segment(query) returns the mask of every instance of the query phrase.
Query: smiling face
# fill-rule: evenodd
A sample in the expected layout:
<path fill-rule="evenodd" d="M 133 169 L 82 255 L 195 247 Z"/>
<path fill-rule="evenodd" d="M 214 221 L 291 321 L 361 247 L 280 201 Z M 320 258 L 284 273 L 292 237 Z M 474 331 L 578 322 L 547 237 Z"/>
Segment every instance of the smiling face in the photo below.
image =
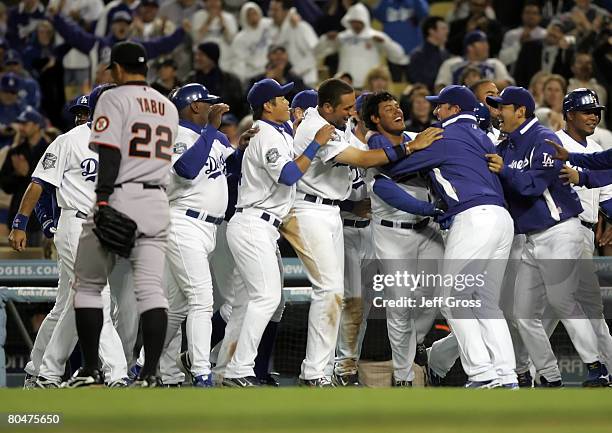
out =
<path fill-rule="evenodd" d="M 569 111 L 566 116 L 566 121 L 568 129 L 573 129 L 578 134 L 583 137 L 586 137 L 592 135 L 600 121 L 601 117 L 601 109 L 591 109 L 593 110 L 581 111 Z"/>
<path fill-rule="evenodd" d="M 395 135 L 398 135 L 402 133 L 405 127 L 404 122 L 404 116 L 399 104 L 396 100 L 386 100 L 388 101 L 383 101 L 378 104 L 378 116 L 371 116 L 373 117 L 372 121 L 385 131 Z"/>
<path fill-rule="evenodd" d="M 519 107 L 515 109 L 514 105 L 502 105 L 499 107 L 500 129 L 503 132 L 510 133 L 517 129 L 525 120 L 525 107 Z"/>
<path fill-rule="evenodd" d="M 264 104 L 264 110 L 267 115 L 266 117 L 270 120 L 277 123 L 282 123 L 288 121 L 290 118 L 290 113 L 289 109 L 290 105 L 287 99 L 283 96 L 279 96 Z"/>
<path fill-rule="evenodd" d="M 329 103 L 325 103 L 322 108 L 324 114 L 324 118 L 331 124 L 335 126 L 339 129 L 344 129 L 354 110 L 355 102 L 355 96 L 354 92 L 341 95 L 339 104 L 333 107 Z"/>

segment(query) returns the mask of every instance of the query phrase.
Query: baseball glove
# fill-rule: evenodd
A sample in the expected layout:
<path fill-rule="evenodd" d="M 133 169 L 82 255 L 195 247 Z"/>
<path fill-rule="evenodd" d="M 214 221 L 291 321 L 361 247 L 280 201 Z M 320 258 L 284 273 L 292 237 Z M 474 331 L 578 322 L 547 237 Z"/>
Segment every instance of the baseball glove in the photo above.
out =
<path fill-rule="evenodd" d="M 99 207 L 94 216 L 95 227 L 93 229 L 94 234 L 97 236 L 102 246 L 110 252 L 114 253 L 126 258 L 130 255 L 131 251 L 135 244 L 137 224 L 127 215 L 107 205 Z"/>

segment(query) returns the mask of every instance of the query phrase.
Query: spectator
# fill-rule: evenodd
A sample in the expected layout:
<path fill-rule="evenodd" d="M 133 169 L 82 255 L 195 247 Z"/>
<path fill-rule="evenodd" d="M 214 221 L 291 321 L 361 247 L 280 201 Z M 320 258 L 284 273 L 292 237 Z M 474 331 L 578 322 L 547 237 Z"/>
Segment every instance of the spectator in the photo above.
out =
<path fill-rule="evenodd" d="M 445 17 L 447 22 L 451 22 L 467 18 L 470 14 L 470 0 L 454 0 L 452 7 Z M 485 14 L 488 18 L 492 19 L 496 19 L 496 12 L 492 6 L 488 5 L 485 10 Z"/>
<path fill-rule="evenodd" d="M 34 109 L 28 108 L 20 114 L 17 120 L 19 124 L 19 131 L 15 136 L 14 145 L 8 152 L 5 160 L 0 170 L 0 187 L 8 194 L 12 194 L 7 221 L 11 223 L 16 215 L 22 198 L 30 182 L 31 176 L 38 162 L 42 157 L 49 143 L 42 133 L 46 123 L 43 116 Z M 27 230 L 30 245 L 38 245 L 40 241 L 40 227 L 36 219 L 32 218 Z M 55 156 L 49 154 L 48 158 L 49 164 L 54 163 Z"/>
<path fill-rule="evenodd" d="M 267 62 L 267 55 L 270 44 L 270 28 L 272 21 L 268 18 L 263 16 L 261 8 L 255 2 L 247 2 L 242 7 L 240 11 L 240 20 L 241 30 L 235 37 L 232 44 L 232 48 L 234 59 L 232 70 L 239 77 L 243 83 L 247 83 L 255 76 L 264 73 Z"/>
<path fill-rule="evenodd" d="M 72 47 L 63 58 L 58 57 L 57 61 L 62 63 L 64 75 L 63 80 L 68 99 L 85 92 L 89 90 L 91 82 L 91 65 L 89 56 Z M 87 32 L 91 32 L 95 31 L 95 25 L 101 17 L 104 11 L 104 3 L 100 0 L 52 0 L 48 3 L 57 10 L 61 6 L 61 14 L 69 17 Z M 54 124 L 58 125 L 53 119 L 51 120 Z"/>
<path fill-rule="evenodd" d="M 558 22 L 561 26 L 564 33 L 573 35 L 576 39 L 577 46 L 582 50 L 592 49 L 596 37 L 603 28 L 607 27 L 610 21 L 610 13 L 602 8 L 592 4 L 591 0 L 575 0 L 575 6 L 568 12 L 562 15 L 559 20 L 553 20 L 553 22 Z"/>
<path fill-rule="evenodd" d="M 231 70 L 232 66 L 231 63 L 233 56 L 231 49 L 232 42 L 238 31 L 238 26 L 235 17 L 231 13 L 223 11 L 223 5 L 222 0 L 206 0 L 206 9 L 196 12 L 192 19 L 192 38 L 195 44 L 206 42 L 214 42 L 220 47 L 220 55 L 219 66 L 225 70 Z"/>
<path fill-rule="evenodd" d="M 12 142 L 15 131 L 11 125 L 15 122 L 19 115 L 25 108 L 25 104 L 19 100 L 18 92 L 20 88 L 20 78 L 16 75 L 12 73 L 5 73 L 0 78 L 0 148 L 6 146 Z"/>
<path fill-rule="evenodd" d="M 110 60 L 110 51 L 112 46 L 116 43 L 128 39 L 129 30 L 132 19 L 131 15 L 124 11 L 118 11 L 113 16 L 113 21 L 111 27 L 111 35 L 104 37 L 99 37 L 91 34 L 84 31 L 72 21 L 66 19 L 60 15 L 55 14 L 55 10 L 50 10 L 56 30 L 68 43 L 84 53 L 89 53 L 93 48 L 97 47 L 97 52 L 93 52 L 97 57 L 97 63 L 104 64 L 108 64 Z M 144 47 L 147 53 L 148 59 L 153 60 L 163 54 L 169 53 L 182 42 L 186 32 L 183 28 L 178 28 L 172 35 L 157 38 L 153 40 L 146 41 L 138 40 Z"/>
<path fill-rule="evenodd" d="M 483 79 L 481 71 L 479 68 L 473 65 L 470 65 L 463 70 L 458 80 L 458 84 L 463 85 L 469 87 L 473 84 Z"/>
<path fill-rule="evenodd" d="M 513 83 L 514 81 L 501 61 L 496 58 L 489 58 L 489 46 L 487 37 L 484 32 L 478 30 L 467 34 L 464 43 L 465 57 L 454 57 L 447 60 L 441 65 L 435 84 L 437 92 L 447 85 L 454 84 L 458 84 L 461 76 L 465 69 L 470 66 L 474 66 L 480 70 L 481 78 L 491 79 L 495 81 L 498 88 L 503 88 Z"/>
<path fill-rule="evenodd" d="M 0 3 L 0 39 L 4 39 L 6 37 L 7 29 L 7 25 L 8 17 L 7 8 L 5 3 Z"/>
<path fill-rule="evenodd" d="M 505 35 L 502 43 L 502 47 L 499 54 L 499 59 L 508 67 L 513 71 L 513 67 L 520 53 L 523 42 L 543 40 L 546 35 L 546 30 L 540 26 L 542 19 L 540 6 L 536 0 L 530 0 L 525 3 L 522 13 L 522 26 L 509 31 Z"/>
<path fill-rule="evenodd" d="M 273 22 L 271 29 L 271 44 L 284 46 L 288 52 L 289 60 L 293 66 L 295 74 L 296 72 L 308 86 L 313 87 L 318 83 L 318 73 L 314 50 L 317 44 L 317 37 L 312 27 L 307 22 L 303 21 L 293 8 L 293 0 L 271 0 L 269 10 L 269 16 Z"/>
<path fill-rule="evenodd" d="M 54 40 L 55 33 L 51 23 L 47 20 L 39 22 L 36 35 L 27 45 L 24 52 L 24 65 L 38 82 L 41 92 L 41 110 L 49 119 L 53 125 L 62 128 L 66 126 L 64 117 L 58 107 L 63 107 L 66 101 L 64 81 L 64 69 L 62 60 L 69 49 L 67 43 L 55 47 Z"/>
<path fill-rule="evenodd" d="M 423 83 L 433 92 L 435 80 L 442 63 L 450 57 L 450 55 L 445 47 L 448 35 L 448 26 L 442 18 L 436 16 L 432 16 L 425 19 L 422 25 L 422 31 L 425 42 L 414 50 L 410 55 L 410 63 L 408 67 L 409 77 L 409 81 L 416 83 Z"/>
<path fill-rule="evenodd" d="M 21 78 L 20 83 L 19 98 L 24 101 L 25 105 L 31 106 L 37 109 L 40 107 L 41 95 L 39 83 L 30 77 L 32 76 L 24 69 L 20 54 L 15 50 L 8 50 L 5 55 L 4 60 L 4 70 L 7 72 L 12 72 Z"/>
<path fill-rule="evenodd" d="M 182 85 L 182 84 L 177 77 L 177 66 L 174 60 L 170 58 L 167 58 L 157 62 L 157 78 L 150 87 L 152 87 L 167 97 L 171 90 Z"/>
<path fill-rule="evenodd" d="M 547 72 L 543 71 L 539 71 L 534 75 L 530 81 L 528 89 L 534 98 L 536 104 L 536 108 L 543 104 L 543 87 L 544 83 L 551 74 Z"/>
<path fill-rule="evenodd" d="M 354 80 L 355 87 L 360 88 L 364 87 L 366 74 L 373 67 L 381 64 L 384 54 L 390 62 L 407 65 L 408 60 L 401 46 L 384 33 L 371 28 L 369 12 L 363 4 L 358 3 L 349 8 L 341 23 L 347 29 L 337 35 L 329 34 L 321 36 L 317 49 L 318 53 L 322 57 L 334 52 L 339 52 L 339 71 L 350 71 Z"/>
<path fill-rule="evenodd" d="M 389 69 L 385 66 L 380 65 L 371 69 L 366 76 L 365 81 L 364 90 L 374 93 L 379 92 L 385 91 L 389 91 L 389 86 L 391 83 L 391 75 Z"/>
<path fill-rule="evenodd" d="M 569 79 L 569 82 L 567 90 L 568 92 L 579 88 L 588 88 L 594 90 L 597 94 L 601 105 L 607 106 L 607 96 L 608 96 L 606 88 L 593 77 L 593 58 L 591 54 L 582 52 L 584 53 L 576 53 L 572 67 L 573 77 Z M 605 117 L 602 115 L 600 126 L 605 128 Z"/>
<path fill-rule="evenodd" d="M 418 133 L 423 131 L 433 124 L 433 112 L 431 104 L 425 97 L 431 93 L 429 88 L 423 84 L 415 84 L 409 91 L 400 98 L 400 106 L 405 114 L 405 127 L 407 131 Z"/>
<path fill-rule="evenodd" d="M 222 99 L 222 101 L 230 106 L 230 112 L 241 119 L 247 112 L 244 96 L 239 78 L 235 75 L 219 68 L 218 63 L 220 54 L 218 45 L 210 42 L 200 44 L 194 52 L 194 61 L 193 70 L 187 77 L 185 82 L 190 83 L 194 82 L 202 84 L 209 90 L 211 94 L 219 95 Z"/>
<path fill-rule="evenodd" d="M 383 24 L 383 31 L 395 41 L 401 45 L 405 53 L 409 53 L 422 43 L 422 38 L 419 24 L 429 13 L 429 6 L 426 0 L 380 0 L 378 4 L 372 11 L 372 15 Z M 394 82 L 402 82 L 407 74 L 407 69 L 405 64 L 400 65 L 389 61 L 389 67 Z"/>
<path fill-rule="evenodd" d="M 567 82 L 564 77 L 557 74 L 552 74 L 543 82 L 543 104 L 535 110 L 535 114 L 540 122 L 554 131 L 558 131 L 564 127 L 564 122 L 562 113 L 563 103 L 563 99 L 567 90 Z"/>
<path fill-rule="evenodd" d="M 350 7 L 358 1 L 356 0 L 328 0 L 328 1 L 323 9 L 323 14 L 318 20 L 315 26 L 316 33 L 320 36 L 329 33 L 332 35 L 336 35 L 344 29 L 341 23 L 342 18 Z M 323 63 L 327 68 L 330 75 L 334 75 L 338 70 L 338 53 L 333 53 L 324 58 Z"/>
<path fill-rule="evenodd" d="M 139 4 L 139 0 L 111 0 L 104 8 L 96 24 L 95 33 L 97 36 L 104 37 L 110 34 L 115 13 L 120 12 L 125 12 L 131 16 L 132 16 Z"/>
<path fill-rule="evenodd" d="M 268 58 L 268 62 L 265 73 L 253 78 L 249 84 L 248 89 L 252 87 L 254 83 L 265 78 L 273 78 L 282 85 L 293 81 L 294 85 L 289 93 L 285 95 L 286 99 L 290 102 L 295 95 L 305 89 L 306 87 L 300 77 L 292 71 L 292 66 L 289 61 L 289 57 L 285 48 L 281 46 L 273 45 L 269 48 Z"/>
<path fill-rule="evenodd" d="M 232 147 L 236 148 L 238 144 L 240 136 L 238 126 L 239 122 L 236 116 L 230 113 L 226 113 L 222 116 L 219 131 L 226 135 Z"/>
<path fill-rule="evenodd" d="M 3 60 L 7 50 L 9 49 L 8 43 L 5 38 L 0 37 L 0 58 L 2 62 Z M 4 72 L 3 71 L 3 63 L 0 63 L 0 73 Z"/>
<path fill-rule="evenodd" d="M 133 16 L 132 30 L 132 36 L 137 37 L 143 40 L 150 40 L 162 36 L 166 36 L 172 34 L 176 29 L 175 23 L 158 16 L 159 10 L 159 0 L 141 0 Z"/>
<path fill-rule="evenodd" d="M 491 53 L 494 58 L 500 50 L 503 34 L 501 25 L 494 19 L 487 17 L 485 12 L 489 4 L 489 0 L 469 0 L 469 16 L 465 18 L 451 22 L 448 46 L 449 51 L 454 54 L 459 55 L 462 53 L 463 42 L 467 34 L 479 30 L 487 34 L 489 40 L 491 45 Z"/>
<path fill-rule="evenodd" d="M 184 22 L 184 20 L 191 20 L 194 15 L 200 10 L 204 8 L 204 3 L 200 0 L 167 0 L 161 5 L 159 15 L 162 18 L 170 21 L 177 25 Z"/>
<path fill-rule="evenodd" d="M 21 0 L 18 4 L 9 10 L 7 21 L 7 28 L 6 37 L 11 47 L 19 51 L 22 51 L 30 35 L 34 32 L 39 21 L 45 19 L 45 10 L 43 4 L 38 0 Z"/>
<path fill-rule="evenodd" d="M 333 77 L 343 81 L 352 86 L 354 86 L 354 82 L 353 78 L 351 74 L 347 72 L 339 72 Z"/>

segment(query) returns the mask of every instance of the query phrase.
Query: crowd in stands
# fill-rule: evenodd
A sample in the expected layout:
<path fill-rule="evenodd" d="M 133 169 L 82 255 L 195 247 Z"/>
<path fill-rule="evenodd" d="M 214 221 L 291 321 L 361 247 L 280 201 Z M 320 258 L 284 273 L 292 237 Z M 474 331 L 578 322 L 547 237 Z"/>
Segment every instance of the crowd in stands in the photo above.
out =
<path fill-rule="evenodd" d="M 612 75 L 612 0 L 363 0 L 109 0 L 49 0 L 24 0 L 0 4 L 0 206 L 0 224 L 10 222 L 28 179 L 48 143 L 58 134 L 71 128 L 73 122 L 67 110 L 71 100 L 87 92 L 96 84 L 112 81 L 107 68 L 112 44 L 127 39 L 141 41 L 149 56 L 149 80 L 158 91 L 167 94 L 175 87 L 190 82 L 201 83 L 231 107 L 222 124 L 231 141 L 250 126 L 249 108 L 245 96 L 253 82 L 268 76 L 282 83 L 294 81 L 293 95 L 333 75 L 347 81 L 359 90 L 387 90 L 400 96 L 408 130 L 418 132 L 432 124 L 432 108 L 424 97 L 449 84 L 471 85 L 485 78 L 494 82 L 499 90 L 513 83 L 530 89 L 538 102 L 537 116 L 544 124 L 556 130 L 563 128 L 561 103 L 566 91 L 585 86 L 596 91 L 602 104 L 606 106 Z M 608 110 L 595 137 L 605 149 L 612 146 L 612 135 L 603 128 L 611 122 Z"/>

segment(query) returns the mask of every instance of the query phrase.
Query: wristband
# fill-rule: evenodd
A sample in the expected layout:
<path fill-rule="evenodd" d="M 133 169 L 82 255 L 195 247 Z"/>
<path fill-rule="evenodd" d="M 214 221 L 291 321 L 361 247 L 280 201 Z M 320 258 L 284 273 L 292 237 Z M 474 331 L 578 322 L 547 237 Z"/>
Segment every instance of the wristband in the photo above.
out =
<path fill-rule="evenodd" d="M 96 204 L 98 207 L 103 206 L 108 206 L 108 202 L 106 201 L 100 200 L 102 201 L 98 201 Z"/>
<path fill-rule="evenodd" d="M 387 157 L 390 162 L 394 162 L 402 158 L 406 155 L 405 148 L 405 144 L 401 144 L 396 146 L 390 147 L 386 147 L 383 149 Z"/>
<path fill-rule="evenodd" d="M 312 161 L 316 155 L 317 152 L 321 146 L 319 144 L 316 140 L 313 140 L 304 151 L 302 155 L 306 157 Z"/>
<path fill-rule="evenodd" d="M 29 218 L 29 217 L 23 214 L 17 214 L 14 218 L 12 225 L 12 228 L 15 229 L 19 230 L 26 231 L 27 226 Z"/>

